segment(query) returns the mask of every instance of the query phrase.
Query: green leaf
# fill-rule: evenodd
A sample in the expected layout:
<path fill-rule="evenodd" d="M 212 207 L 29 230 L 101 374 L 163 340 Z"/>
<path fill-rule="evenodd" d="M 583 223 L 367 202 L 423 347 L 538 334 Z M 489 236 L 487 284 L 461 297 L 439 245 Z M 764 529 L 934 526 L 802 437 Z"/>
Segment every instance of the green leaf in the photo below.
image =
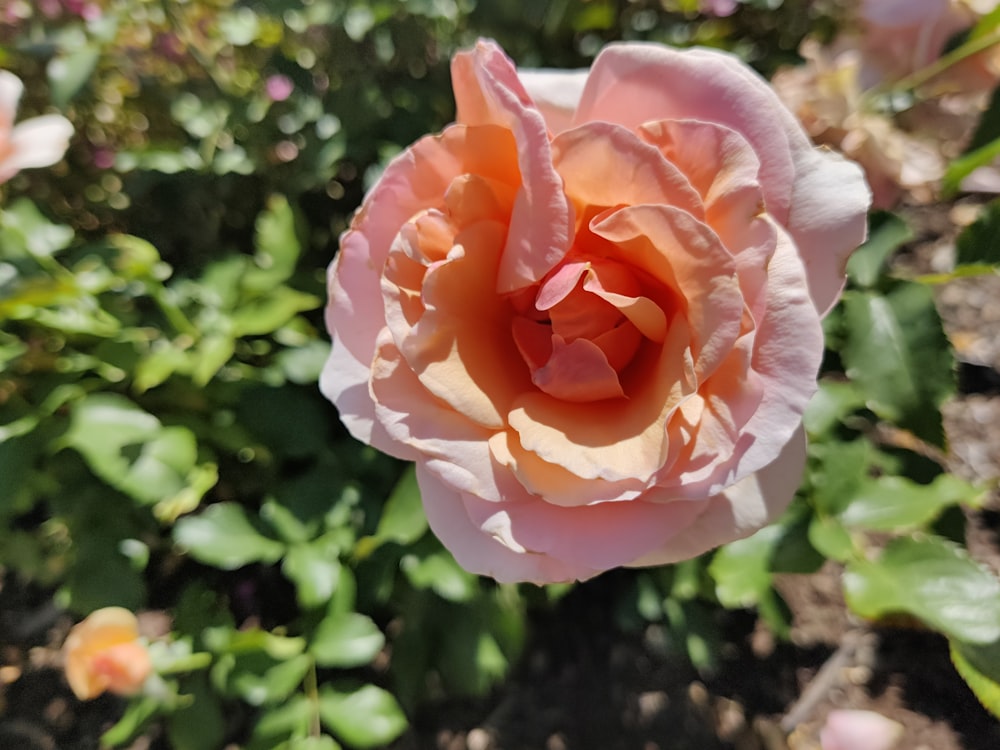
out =
<path fill-rule="evenodd" d="M 972 643 L 983 644 L 1000 639 L 1000 581 L 969 558 L 965 549 L 940 538 L 901 538 L 892 540 L 876 561 L 856 560 L 849 563 L 844 574 L 845 595 L 850 608 L 863 617 L 873 620 L 892 613 L 909 613 L 948 636 Z"/>
<path fill-rule="evenodd" d="M 263 711 L 253 730 L 253 735 L 247 750 L 272 750 L 280 738 L 295 734 L 304 734 L 308 732 L 313 712 L 312 702 L 300 693 L 291 696 L 288 700 L 278 705 L 272 706 Z"/>
<path fill-rule="evenodd" d="M 841 562 L 845 562 L 853 558 L 856 553 L 855 545 L 848 530 L 834 517 L 823 515 L 815 515 L 810 523 L 807 533 L 810 544 L 823 555 L 827 558 Z"/>
<path fill-rule="evenodd" d="M 255 258 L 257 267 L 248 270 L 242 281 L 243 288 L 249 292 L 257 294 L 269 291 L 291 277 L 302 249 L 296 234 L 294 213 L 286 198 L 280 195 L 272 195 L 268 201 L 266 209 L 258 217 L 256 224 L 256 242 L 257 254 Z"/>
<path fill-rule="evenodd" d="M 1000 719 L 1000 640 L 984 645 L 974 645 L 951 639 L 950 644 L 951 659 L 956 669 L 972 690 L 985 708 Z"/>
<path fill-rule="evenodd" d="M 900 476 L 883 476 L 865 482 L 858 493 L 852 497 L 840 514 L 840 519 L 844 525 L 875 531 L 895 531 L 921 527 L 933 522 L 944 509 L 956 504 L 975 505 L 983 492 L 952 474 L 940 474 L 931 484 L 922 485 Z"/>
<path fill-rule="evenodd" d="M 298 313 L 319 307 L 322 303 L 321 298 L 284 286 L 279 286 L 264 296 L 240 305 L 232 313 L 233 336 L 237 337 L 269 334 L 287 323 Z"/>
<path fill-rule="evenodd" d="M 68 105 L 90 79 L 100 58 L 100 46 L 91 42 L 51 59 L 47 67 L 47 73 L 53 102 L 59 107 L 64 108 Z"/>
<path fill-rule="evenodd" d="M 847 336 L 842 353 L 848 377 L 860 386 L 868 397 L 868 407 L 880 417 L 910 430 L 919 437 L 937 446 L 943 446 L 944 436 L 939 406 L 956 391 L 953 357 L 929 288 L 919 284 L 900 282 L 884 296 L 869 292 L 850 292 L 843 297 Z"/>
<path fill-rule="evenodd" d="M 182 426 L 163 426 L 155 416 L 144 411 L 122 395 L 108 393 L 88 395 L 72 407 L 69 429 L 62 439 L 62 444 L 79 452 L 93 472 L 111 486 L 144 503 L 155 503 L 175 496 L 187 486 L 187 478 L 197 461 L 197 445 L 194 433 Z"/>
<path fill-rule="evenodd" d="M 191 702 L 170 715 L 167 722 L 168 735 L 171 747 L 189 750 L 216 750 L 224 744 L 226 724 L 222 705 L 217 695 L 212 691 L 205 674 L 195 674 L 181 684 L 189 691 Z"/>
<path fill-rule="evenodd" d="M 438 667 L 447 690 L 452 694 L 471 696 L 482 696 L 502 680 L 509 670 L 510 662 L 496 637 L 487 618 L 488 612 L 478 606 L 474 612 L 465 613 L 449 624 L 444 624 L 438 659 Z"/>
<path fill-rule="evenodd" d="M 233 337 L 224 333 L 212 333 L 202 338 L 198 343 L 195 349 L 189 355 L 189 361 L 193 361 L 194 365 L 191 371 L 192 380 L 196 386 L 205 386 L 232 357 L 235 350 L 235 341 Z"/>
<path fill-rule="evenodd" d="M 26 198 L 17 198 L 0 211 L 0 244 L 6 257 L 17 257 L 19 249 L 23 249 L 31 255 L 39 257 L 52 255 L 68 246 L 73 241 L 74 233 L 70 227 L 53 224 L 41 213 L 34 203 Z"/>
<path fill-rule="evenodd" d="M 400 562 L 400 566 L 410 582 L 415 588 L 422 589 L 430 588 L 443 598 L 453 602 L 467 601 L 474 597 L 478 589 L 476 578 L 460 567 L 449 552 L 441 549 L 421 558 L 412 554 L 405 555 Z"/>
<path fill-rule="evenodd" d="M 368 616 L 356 613 L 334 613 L 324 618 L 316 628 L 310 647 L 318 665 L 326 667 L 340 667 L 345 668 L 361 666 L 370 663 L 385 645 L 385 636 Z"/>
<path fill-rule="evenodd" d="M 301 519 L 286 505 L 277 500 L 272 499 L 267 501 L 261 506 L 260 515 L 263 520 L 274 529 L 282 540 L 290 544 L 303 543 L 308 542 L 314 536 L 313 529 Z"/>
<path fill-rule="evenodd" d="M 140 696 L 131 700 L 121 718 L 116 724 L 101 735 L 101 741 L 103 745 L 114 747 L 122 746 L 134 740 L 157 714 L 162 707 L 162 701 L 152 696 Z"/>
<path fill-rule="evenodd" d="M 991 164 L 1000 154 L 1000 138 L 996 138 L 981 146 L 966 153 L 949 164 L 942 180 L 942 191 L 945 196 L 952 196 L 961 190 L 962 181 L 977 169 Z"/>
<path fill-rule="evenodd" d="M 804 425 L 811 436 L 825 435 L 833 431 L 845 418 L 865 405 L 865 398 L 863 393 L 854 383 L 827 379 L 819 381 L 819 389 L 810 402 L 804 416 Z"/>
<path fill-rule="evenodd" d="M 325 685 L 320 691 L 320 714 L 323 724 L 338 737 L 355 748 L 370 748 L 386 745 L 400 735 L 407 728 L 407 720 L 395 698 L 388 692 L 373 685 L 366 685 L 352 692 L 342 692 Z"/>
<path fill-rule="evenodd" d="M 262 652 L 223 656 L 215 665 L 212 675 L 216 685 L 225 692 L 239 697 L 251 705 L 258 706 L 286 701 L 297 689 L 312 666 L 312 658 L 304 654 L 284 660 L 277 660 Z"/>
<path fill-rule="evenodd" d="M 867 439 L 859 438 L 848 442 L 830 441 L 813 443 L 809 447 L 810 460 L 808 470 L 810 492 L 808 499 L 818 512 L 828 515 L 836 515 L 861 488 L 872 467 L 874 449 Z"/>
<path fill-rule="evenodd" d="M 187 352 L 171 343 L 161 340 L 147 355 L 140 360 L 135 368 L 133 378 L 133 386 L 138 393 L 142 393 L 163 383 L 176 372 L 185 370 L 189 362 L 189 356 Z"/>
<path fill-rule="evenodd" d="M 285 550 L 285 544 L 264 535 L 253 525 L 240 505 L 230 502 L 213 504 L 196 516 L 181 518 L 173 528 L 174 541 L 200 562 L 227 570 L 235 569 L 254 562 L 273 563 L 281 557 Z"/>
<path fill-rule="evenodd" d="M 727 608 L 744 608 L 756 605 L 764 593 L 770 588 L 772 579 L 770 569 L 771 557 L 784 530 L 779 525 L 771 525 L 744 539 L 732 542 L 720 548 L 714 556 L 708 570 L 716 584 L 716 594 L 720 602 Z"/>
<path fill-rule="evenodd" d="M 868 240 L 851 255 L 847 265 L 848 278 L 856 285 L 865 288 L 874 286 L 880 277 L 886 261 L 894 251 L 914 237 L 913 231 L 903 219 L 891 213 L 881 213 L 873 217 Z"/>
<path fill-rule="evenodd" d="M 359 541 L 356 553 L 361 557 L 365 557 L 381 544 L 391 542 L 403 545 L 409 545 L 421 538 L 428 528 L 426 516 L 424 512 L 414 470 L 411 465 L 404 473 L 397 483 L 382 509 L 380 519 L 374 535 Z"/>
<path fill-rule="evenodd" d="M 975 266 L 986 264 L 996 267 L 1000 265 L 1000 200 L 996 200 L 987 205 L 981 216 L 960 234 L 956 243 L 957 253 L 956 262 L 957 266 Z M 1000 139 L 998 139 L 998 154 L 1000 154 Z"/>
<path fill-rule="evenodd" d="M 339 560 L 339 547 L 330 540 L 322 538 L 312 542 L 294 544 L 290 546 L 282 563 L 282 573 L 295 583 L 297 600 L 304 607 L 316 607 L 328 602 L 337 589 L 342 571 L 342 566 Z"/>
<path fill-rule="evenodd" d="M 299 655 L 305 651 L 306 643 L 304 638 L 283 636 L 258 628 L 243 630 L 235 630 L 232 626 L 222 625 L 207 628 L 202 635 L 207 648 L 217 653 L 240 654 L 262 652 L 275 661 L 283 661 Z"/>
<path fill-rule="evenodd" d="M 219 476 L 217 464 L 212 463 L 206 463 L 193 468 L 185 478 L 186 486 L 175 495 L 157 502 L 153 509 L 154 516 L 162 523 L 171 525 L 182 515 L 195 510 L 206 493 L 218 483 Z"/>

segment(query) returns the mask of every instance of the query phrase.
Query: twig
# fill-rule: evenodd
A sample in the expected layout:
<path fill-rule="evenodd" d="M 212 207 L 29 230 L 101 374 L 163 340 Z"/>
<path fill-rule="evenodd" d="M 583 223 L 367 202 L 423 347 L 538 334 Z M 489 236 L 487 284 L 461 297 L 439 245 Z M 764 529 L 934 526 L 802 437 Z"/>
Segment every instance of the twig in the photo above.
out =
<path fill-rule="evenodd" d="M 829 657 L 797 700 L 782 719 L 780 725 L 785 734 L 789 734 L 800 724 L 809 718 L 817 706 L 842 679 L 843 669 L 854 662 L 860 645 L 871 634 L 867 629 L 859 628 L 846 633 L 838 649 Z"/>

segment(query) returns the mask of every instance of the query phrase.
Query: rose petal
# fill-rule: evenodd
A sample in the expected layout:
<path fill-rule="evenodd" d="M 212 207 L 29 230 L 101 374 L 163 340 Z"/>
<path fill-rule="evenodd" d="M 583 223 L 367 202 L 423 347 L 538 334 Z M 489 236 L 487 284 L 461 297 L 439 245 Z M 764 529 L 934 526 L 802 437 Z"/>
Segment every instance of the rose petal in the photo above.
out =
<path fill-rule="evenodd" d="M 12 128 L 16 117 L 18 106 L 23 90 L 23 82 L 15 75 L 7 71 L 0 70 L 0 131 L 8 131 Z"/>
<path fill-rule="evenodd" d="M 643 270 L 675 292 L 675 297 L 684 308 L 692 336 L 691 345 L 698 381 L 708 377 L 732 346 L 739 334 L 743 305 L 733 259 L 709 228 L 686 213 L 670 206 L 637 205 L 600 215 L 592 223 L 592 232 L 617 246 L 619 259 Z"/>
<path fill-rule="evenodd" d="M 400 350 L 409 365 L 429 391 L 475 422 L 494 429 L 506 426 L 506 414 L 515 397 L 530 387 L 526 368 L 517 365 L 519 358 L 510 330 L 510 312 L 505 300 L 494 293 L 493 286 L 506 228 L 498 222 L 479 222 L 460 232 L 446 261 L 435 264 L 429 269 L 423 281 L 422 296 L 426 311 L 400 345 Z M 391 305 L 395 298 L 387 295 L 386 304 Z"/>
<path fill-rule="evenodd" d="M 503 431 L 491 436 L 490 445 L 494 458 L 513 473 L 529 493 L 537 496 L 546 502 L 571 507 L 599 502 L 615 502 L 637 498 L 647 487 L 647 483 L 631 480 L 611 482 L 600 479 L 584 479 L 558 466 L 544 461 L 535 454 L 525 450 L 521 447 L 516 434 L 511 431 Z"/>
<path fill-rule="evenodd" d="M 552 352 L 546 364 L 532 373 L 532 382 L 546 393 L 560 400 L 572 402 L 587 402 L 624 397 L 617 373 L 599 346 L 586 339 L 580 338 L 568 343 L 560 335 L 552 335 Z"/>
<path fill-rule="evenodd" d="M 516 480 L 493 459 L 488 442 L 492 433 L 455 411 L 428 392 L 405 363 L 387 331 L 380 337 L 377 355 L 372 366 L 371 388 L 377 404 L 377 416 L 391 440 L 414 451 L 439 478 L 458 490 L 472 493 L 491 501 L 499 502 L 506 496 L 520 491 Z"/>
<path fill-rule="evenodd" d="M 565 562 L 571 569 L 604 570 L 628 564 L 638 556 L 686 532 L 689 525 L 703 510 L 702 504 L 686 501 L 653 503 L 640 499 L 617 503 L 604 503 L 573 507 L 563 507 L 529 498 L 497 504 L 485 502 L 470 495 L 463 495 L 462 500 L 472 524 L 502 541 L 505 545 L 523 553 L 543 554 Z"/>
<path fill-rule="evenodd" d="M 17 124 L 11 133 L 10 142 L 11 154 L 2 161 L 2 169 L 18 171 L 22 169 L 50 166 L 61 160 L 66 151 L 74 131 L 71 123 L 60 115 L 44 115 L 23 121 Z"/>
<path fill-rule="evenodd" d="M 565 191 L 578 208 L 644 204 L 665 204 L 679 208 L 698 218 L 703 218 L 703 207 L 700 197 L 680 170 L 664 158 L 658 149 L 640 139 L 630 130 L 609 122 L 588 122 L 557 135 L 552 144 L 552 157 L 556 168 L 565 183 Z"/>
<path fill-rule="evenodd" d="M 664 426 L 670 414 L 693 389 L 693 365 L 688 352 L 690 332 L 683 320 L 675 319 L 661 348 L 650 345 L 639 351 L 622 378 L 629 398 L 594 402 L 584 405 L 565 402 L 542 393 L 526 393 L 516 399 L 508 418 L 509 424 L 518 434 L 521 445 L 541 458 L 586 479 L 598 478 L 610 481 L 649 479 L 666 461 L 669 448 Z"/>
<path fill-rule="evenodd" d="M 544 117 L 549 129 L 554 135 L 569 128 L 577 105 L 580 99 L 588 74 L 586 69 L 578 70 L 525 69 L 518 69 L 518 76 L 526 91 Z"/>
<path fill-rule="evenodd" d="M 744 391 L 739 387 L 728 397 L 723 389 L 718 395 L 728 398 L 759 398 L 759 406 L 741 429 L 742 436 L 731 454 L 712 464 L 712 470 L 707 476 L 702 468 L 693 473 L 671 469 L 668 476 L 660 476 L 657 483 L 684 493 L 702 493 L 712 495 L 774 461 L 801 421 L 802 415 L 816 388 L 816 379 L 823 352 L 823 335 L 818 313 L 811 303 L 801 262 L 789 237 L 780 231 L 778 247 L 768 267 L 767 306 L 756 333 L 751 364 L 756 381 L 746 384 L 751 390 Z M 731 408 L 744 408 L 737 399 Z"/>
<path fill-rule="evenodd" d="M 745 137 L 761 161 L 760 177 L 767 211 L 792 234 L 803 255 L 809 275 L 811 293 L 818 311 L 824 315 L 836 300 L 842 288 L 846 258 L 865 237 L 870 196 L 860 168 L 832 152 L 814 149 L 797 120 L 765 81 L 735 57 L 715 50 L 697 49 L 682 51 L 654 44 L 628 43 L 608 45 L 596 58 L 573 121 L 607 120 L 634 129 L 649 121 L 669 119 L 701 120 L 729 127 Z"/>
<path fill-rule="evenodd" d="M 432 530 L 464 569 L 474 574 L 490 576 L 499 582 L 532 582 L 538 584 L 584 580 L 600 573 L 599 569 L 577 566 L 545 554 L 518 552 L 503 543 L 494 535 L 486 533 L 472 522 L 463 504 L 461 493 L 429 471 L 425 465 L 417 462 L 416 474 L 428 522 Z"/>
<path fill-rule="evenodd" d="M 690 559 L 721 545 L 750 535 L 777 518 L 790 503 L 801 481 L 806 459 L 805 431 L 800 427 L 781 451 L 776 460 L 759 471 L 730 486 L 718 494 L 701 502 L 693 500 L 686 501 L 704 511 L 680 534 L 671 538 L 657 550 L 638 555 L 630 564 L 636 567 L 662 565 Z M 647 495 L 651 501 L 661 495 L 668 503 L 671 495 L 669 490 L 653 490 Z"/>
<path fill-rule="evenodd" d="M 512 62 L 494 42 L 480 40 L 472 51 L 457 53 L 452 62 L 452 76 L 459 122 L 471 124 L 500 124 L 515 134 L 522 185 L 515 202 L 506 246 L 497 278 L 497 292 L 511 292 L 537 282 L 565 256 L 572 242 L 574 217 L 572 209 L 562 189 L 562 181 L 554 168 L 546 123 L 519 80 Z"/>

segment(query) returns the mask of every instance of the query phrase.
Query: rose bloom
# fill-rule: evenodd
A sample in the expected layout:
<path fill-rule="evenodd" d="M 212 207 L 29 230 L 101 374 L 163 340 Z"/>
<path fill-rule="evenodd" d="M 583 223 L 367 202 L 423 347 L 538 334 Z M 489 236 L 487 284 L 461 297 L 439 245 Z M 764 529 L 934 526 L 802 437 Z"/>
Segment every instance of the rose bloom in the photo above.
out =
<path fill-rule="evenodd" d="M 139 692 L 152 671 L 152 663 L 145 645 L 139 640 L 138 623 L 134 613 L 119 607 L 107 607 L 94 612 L 71 629 L 63 648 L 67 680 L 75 695 L 82 700 L 94 698 L 106 691 L 121 695 L 131 695 Z"/>
<path fill-rule="evenodd" d="M 889 209 L 896 205 L 904 192 L 917 201 L 926 203 L 933 199 L 935 186 L 944 174 L 946 163 L 940 147 L 940 139 L 931 134 L 922 135 L 901 130 L 889 116 L 866 106 L 861 81 L 864 63 L 862 53 L 848 36 L 829 47 L 822 47 L 816 40 L 806 39 L 798 50 L 806 63 L 781 69 L 773 75 L 772 84 L 779 97 L 793 111 L 816 142 L 834 147 L 861 165 L 873 194 L 874 207 Z"/>
<path fill-rule="evenodd" d="M 825 723 L 820 732 L 821 750 L 891 750 L 896 747 L 903 733 L 904 729 L 902 725 L 875 712 L 860 710 L 834 710 L 829 713 Z"/>
<path fill-rule="evenodd" d="M 364 201 L 330 268 L 327 322 L 334 344 L 320 383 L 354 436 L 394 456 L 414 461 L 429 525 L 465 569 L 504 581 L 554 582 L 586 579 L 612 567 L 650 565 L 685 559 L 753 532 L 784 510 L 798 486 L 806 456 L 801 415 L 814 390 L 823 348 L 820 318 L 840 296 L 847 256 L 864 239 L 869 195 L 859 168 L 831 152 L 814 149 L 796 120 L 761 78 L 728 53 L 644 44 L 610 45 L 588 71 L 520 71 L 493 42 L 483 41 L 451 63 L 458 121 L 439 134 L 421 139 L 392 161 Z"/>
<path fill-rule="evenodd" d="M 64 155 L 73 132 L 72 125 L 62 115 L 45 115 L 29 119 L 14 125 L 17 108 L 24 86 L 18 77 L 6 71 L 0 71 L 0 183 L 6 182 L 19 171 L 26 168 L 49 166 L 59 161 Z"/>
<path fill-rule="evenodd" d="M 863 80 L 866 86 L 876 85 L 884 81 L 894 81 L 932 64 L 941 57 L 951 37 L 974 26 L 978 19 L 998 6 L 998 0 L 863 0 L 858 12 L 862 23 L 862 43 L 867 65 Z M 962 86 L 989 89 L 997 82 L 996 50 L 988 50 L 962 62 L 944 74 L 944 80 Z"/>

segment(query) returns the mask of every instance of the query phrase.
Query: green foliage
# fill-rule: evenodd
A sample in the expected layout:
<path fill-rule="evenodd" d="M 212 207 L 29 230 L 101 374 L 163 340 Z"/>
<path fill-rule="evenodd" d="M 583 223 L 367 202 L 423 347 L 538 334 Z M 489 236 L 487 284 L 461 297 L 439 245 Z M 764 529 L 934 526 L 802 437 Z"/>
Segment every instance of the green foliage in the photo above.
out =
<path fill-rule="evenodd" d="M 1000 583 L 995 576 L 973 562 L 960 547 L 939 538 L 901 538 L 892 541 L 875 561 L 855 560 L 848 565 L 844 579 L 845 593 L 852 609 L 864 617 L 875 619 L 893 613 L 909 613 L 943 633 L 968 643 L 985 644 L 1000 638 Z"/>

